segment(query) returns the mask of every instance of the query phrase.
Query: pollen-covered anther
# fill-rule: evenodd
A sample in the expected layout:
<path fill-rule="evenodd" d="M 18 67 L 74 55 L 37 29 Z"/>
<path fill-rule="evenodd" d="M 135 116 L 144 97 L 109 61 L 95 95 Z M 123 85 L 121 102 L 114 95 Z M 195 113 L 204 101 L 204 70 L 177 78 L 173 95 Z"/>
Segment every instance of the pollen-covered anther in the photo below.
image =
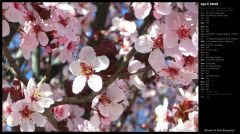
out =
<path fill-rule="evenodd" d="M 180 39 L 184 39 L 189 38 L 191 34 L 190 31 L 190 27 L 189 27 L 185 25 L 183 25 L 179 26 L 179 27 L 176 31 L 177 34 Z"/>
<path fill-rule="evenodd" d="M 86 77 L 87 75 L 87 79 L 91 74 L 95 73 L 94 72 L 91 66 L 84 63 L 80 63 L 81 70 L 81 74 L 85 75 Z"/>
<path fill-rule="evenodd" d="M 21 111 L 20 112 L 23 118 L 27 118 L 34 112 L 32 111 L 27 107 L 29 106 L 25 106 L 25 108 Z"/>

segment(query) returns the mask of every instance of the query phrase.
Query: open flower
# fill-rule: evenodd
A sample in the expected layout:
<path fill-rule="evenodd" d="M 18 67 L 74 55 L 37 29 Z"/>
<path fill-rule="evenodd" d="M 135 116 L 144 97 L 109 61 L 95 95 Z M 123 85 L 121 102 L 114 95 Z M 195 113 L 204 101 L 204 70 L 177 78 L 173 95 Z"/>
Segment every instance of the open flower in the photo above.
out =
<path fill-rule="evenodd" d="M 165 61 L 165 58 L 163 54 L 159 49 L 155 49 L 154 51 L 150 53 L 148 61 L 151 66 L 156 72 L 158 75 L 167 79 L 173 81 L 174 84 L 176 84 L 189 85 L 192 80 L 193 79 L 197 79 L 198 77 L 199 76 L 195 73 L 194 73 L 187 71 L 181 66 L 177 63 L 173 61 L 169 60 Z"/>
<path fill-rule="evenodd" d="M 108 67 L 110 62 L 108 58 L 105 56 L 99 56 L 97 57 L 95 52 L 93 48 L 88 46 L 84 46 L 79 54 L 79 59 L 76 61 L 74 61 L 70 64 L 69 69 L 73 75 L 78 76 L 74 79 L 73 83 L 72 88 L 73 93 L 77 94 L 80 92 L 81 92 L 85 85 L 86 81 L 87 81 L 89 87 L 95 92 L 97 92 L 101 90 L 102 86 L 102 78 L 98 75 L 95 74 L 95 72 L 98 72 L 102 70 L 106 70 Z"/>
<path fill-rule="evenodd" d="M 20 129 L 23 133 L 23 131 L 32 132 L 35 130 L 35 123 L 36 125 L 37 126 L 42 127 L 45 125 L 46 121 L 44 116 L 37 112 L 33 106 L 33 103 L 29 102 L 24 99 L 17 102 L 12 106 L 12 112 L 7 119 L 7 123 L 8 125 L 13 127 L 14 126 L 20 125 Z"/>
<path fill-rule="evenodd" d="M 124 91 L 114 84 L 114 85 L 109 87 L 105 92 L 100 95 L 98 95 L 93 99 L 92 104 L 92 108 L 96 107 L 98 112 L 97 114 L 92 117 L 92 120 L 96 120 L 96 122 L 100 122 L 104 124 L 109 125 L 111 121 L 114 121 L 118 119 L 119 117 L 123 112 L 123 105 L 120 103 L 123 102 L 126 97 L 125 96 Z M 96 124 L 95 127 L 98 127 Z M 97 124 L 100 125 L 100 123 Z"/>
<path fill-rule="evenodd" d="M 50 85 L 49 85 L 45 83 L 41 84 L 40 82 L 37 86 L 35 82 L 32 77 L 28 83 L 27 88 L 24 88 L 24 92 L 25 98 L 27 101 L 32 103 L 33 104 L 33 108 L 37 111 L 41 113 L 45 112 L 44 111 L 44 108 L 49 108 L 52 103 L 53 105 L 54 101 L 50 96 L 52 95 L 52 94 Z"/>
<path fill-rule="evenodd" d="M 196 35 L 194 35 L 194 45 L 192 39 L 193 38 L 193 34 L 195 31 L 196 23 L 197 23 L 194 18 L 197 16 L 180 13 L 173 12 L 167 16 L 165 22 L 166 20 L 166 25 L 168 25 L 169 29 L 166 33 L 166 42 L 168 42 L 169 46 L 169 48 L 172 48 L 178 46 L 180 51 L 182 52 L 182 54 L 186 56 L 191 55 L 195 57 L 196 57 L 198 53 L 198 49 L 195 44 L 196 41 L 198 36 Z"/>

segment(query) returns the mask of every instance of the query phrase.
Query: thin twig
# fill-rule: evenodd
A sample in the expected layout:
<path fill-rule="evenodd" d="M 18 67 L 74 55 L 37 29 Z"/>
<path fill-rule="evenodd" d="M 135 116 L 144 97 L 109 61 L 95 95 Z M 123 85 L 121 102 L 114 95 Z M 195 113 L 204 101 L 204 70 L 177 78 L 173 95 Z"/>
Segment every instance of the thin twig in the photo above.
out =
<path fill-rule="evenodd" d="M 2 51 L 7 59 L 9 63 L 16 73 L 19 80 L 21 80 L 26 86 L 28 82 L 28 81 L 26 77 L 22 75 L 21 71 L 20 71 L 19 67 L 16 62 L 14 58 L 13 60 L 13 58 L 8 50 L 5 40 L 2 38 L 2 49 L 3 47 Z"/>

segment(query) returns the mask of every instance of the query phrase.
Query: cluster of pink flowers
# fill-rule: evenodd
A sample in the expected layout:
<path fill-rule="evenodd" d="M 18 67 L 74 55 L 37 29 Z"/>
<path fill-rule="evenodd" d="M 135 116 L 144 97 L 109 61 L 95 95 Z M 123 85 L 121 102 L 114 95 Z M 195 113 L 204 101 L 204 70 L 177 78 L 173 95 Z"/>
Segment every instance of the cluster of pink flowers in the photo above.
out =
<path fill-rule="evenodd" d="M 50 64 L 60 64 L 64 66 L 54 77 L 49 80 L 49 84 L 41 82 L 36 84 L 33 78 L 30 78 L 26 87 L 23 83 L 18 80 L 18 84 L 14 81 L 9 85 L 7 80 L 3 80 L 3 89 L 7 89 L 8 95 L 3 105 L 4 124 L 13 127 L 20 125 L 20 131 L 35 131 L 35 127 L 44 127 L 45 131 L 57 131 L 56 125 L 60 126 L 60 130 L 72 131 L 76 132 L 81 131 L 112 131 L 111 125 L 117 127 L 122 126 L 120 118 L 124 115 L 131 116 L 137 120 L 137 112 L 144 108 L 150 110 L 145 113 L 151 121 L 140 124 L 143 129 L 152 126 L 154 131 L 198 131 L 198 85 L 193 81 L 198 79 L 198 6 L 195 2 L 190 3 L 184 2 L 142 2 L 110 3 L 109 8 L 110 13 L 107 16 L 104 28 L 100 30 L 92 29 L 92 25 L 99 25 L 94 23 L 96 14 L 99 10 L 97 4 L 87 3 L 67 3 L 44 2 L 40 3 L 36 2 L 5 2 L 1 4 L 3 16 L 2 21 L 2 38 L 7 37 L 10 33 L 10 25 L 17 23 L 20 25 L 17 32 L 20 33 L 20 43 L 19 47 L 22 52 L 22 56 L 27 62 L 31 60 L 32 52 L 39 48 L 41 49 L 41 58 L 45 59 L 48 54 L 52 57 Z M 78 99 L 82 99 L 90 94 L 95 94 L 92 100 L 78 104 L 70 102 L 71 100 Z M 145 100 L 143 105 L 138 102 L 131 102 L 135 92 L 139 94 L 136 101 L 140 98 Z M 148 22 L 141 32 L 137 20 Z M 120 128 L 126 131 L 132 131 L 134 125 L 130 124 Z M 53 124 L 48 118 L 49 110 L 58 124 Z M 123 7 L 129 9 L 129 12 L 124 15 L 118 10 Z M 114 82 L 106 84 L 112 77 Z M 135 53 L 129 58 L 129 52 Z M 45 65 L 40 60 L 42 69 Z M 131 111 L 125 111 L 128 107 Z M 119 74 L 113 74 L 118 71 Z"/>

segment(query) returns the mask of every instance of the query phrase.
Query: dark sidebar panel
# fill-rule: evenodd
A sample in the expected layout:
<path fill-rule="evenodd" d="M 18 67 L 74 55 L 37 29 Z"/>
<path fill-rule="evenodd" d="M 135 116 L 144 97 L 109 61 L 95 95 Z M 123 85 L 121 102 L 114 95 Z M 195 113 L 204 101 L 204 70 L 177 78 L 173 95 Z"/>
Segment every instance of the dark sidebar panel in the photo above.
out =
<path fill-rule="evenodd" d="M 239 21 L 239 5 L 236 0 L 236 3 L 229 1 L 224 1 L 220 2 L 203 2 L 199 3 L 199 62 L 199 86 L 200 92 L 199 97 L 200 101 L 199 124 L 199 132 L 239 132 L 239 124 L 234 123 L 239 121 L 239 101 L 240 97 L 238 93 L 237 93 L 240 88 L 240 80 L 239 76 L 240 68 L 240 54 L 239 31 L 240 22 Z"/>

